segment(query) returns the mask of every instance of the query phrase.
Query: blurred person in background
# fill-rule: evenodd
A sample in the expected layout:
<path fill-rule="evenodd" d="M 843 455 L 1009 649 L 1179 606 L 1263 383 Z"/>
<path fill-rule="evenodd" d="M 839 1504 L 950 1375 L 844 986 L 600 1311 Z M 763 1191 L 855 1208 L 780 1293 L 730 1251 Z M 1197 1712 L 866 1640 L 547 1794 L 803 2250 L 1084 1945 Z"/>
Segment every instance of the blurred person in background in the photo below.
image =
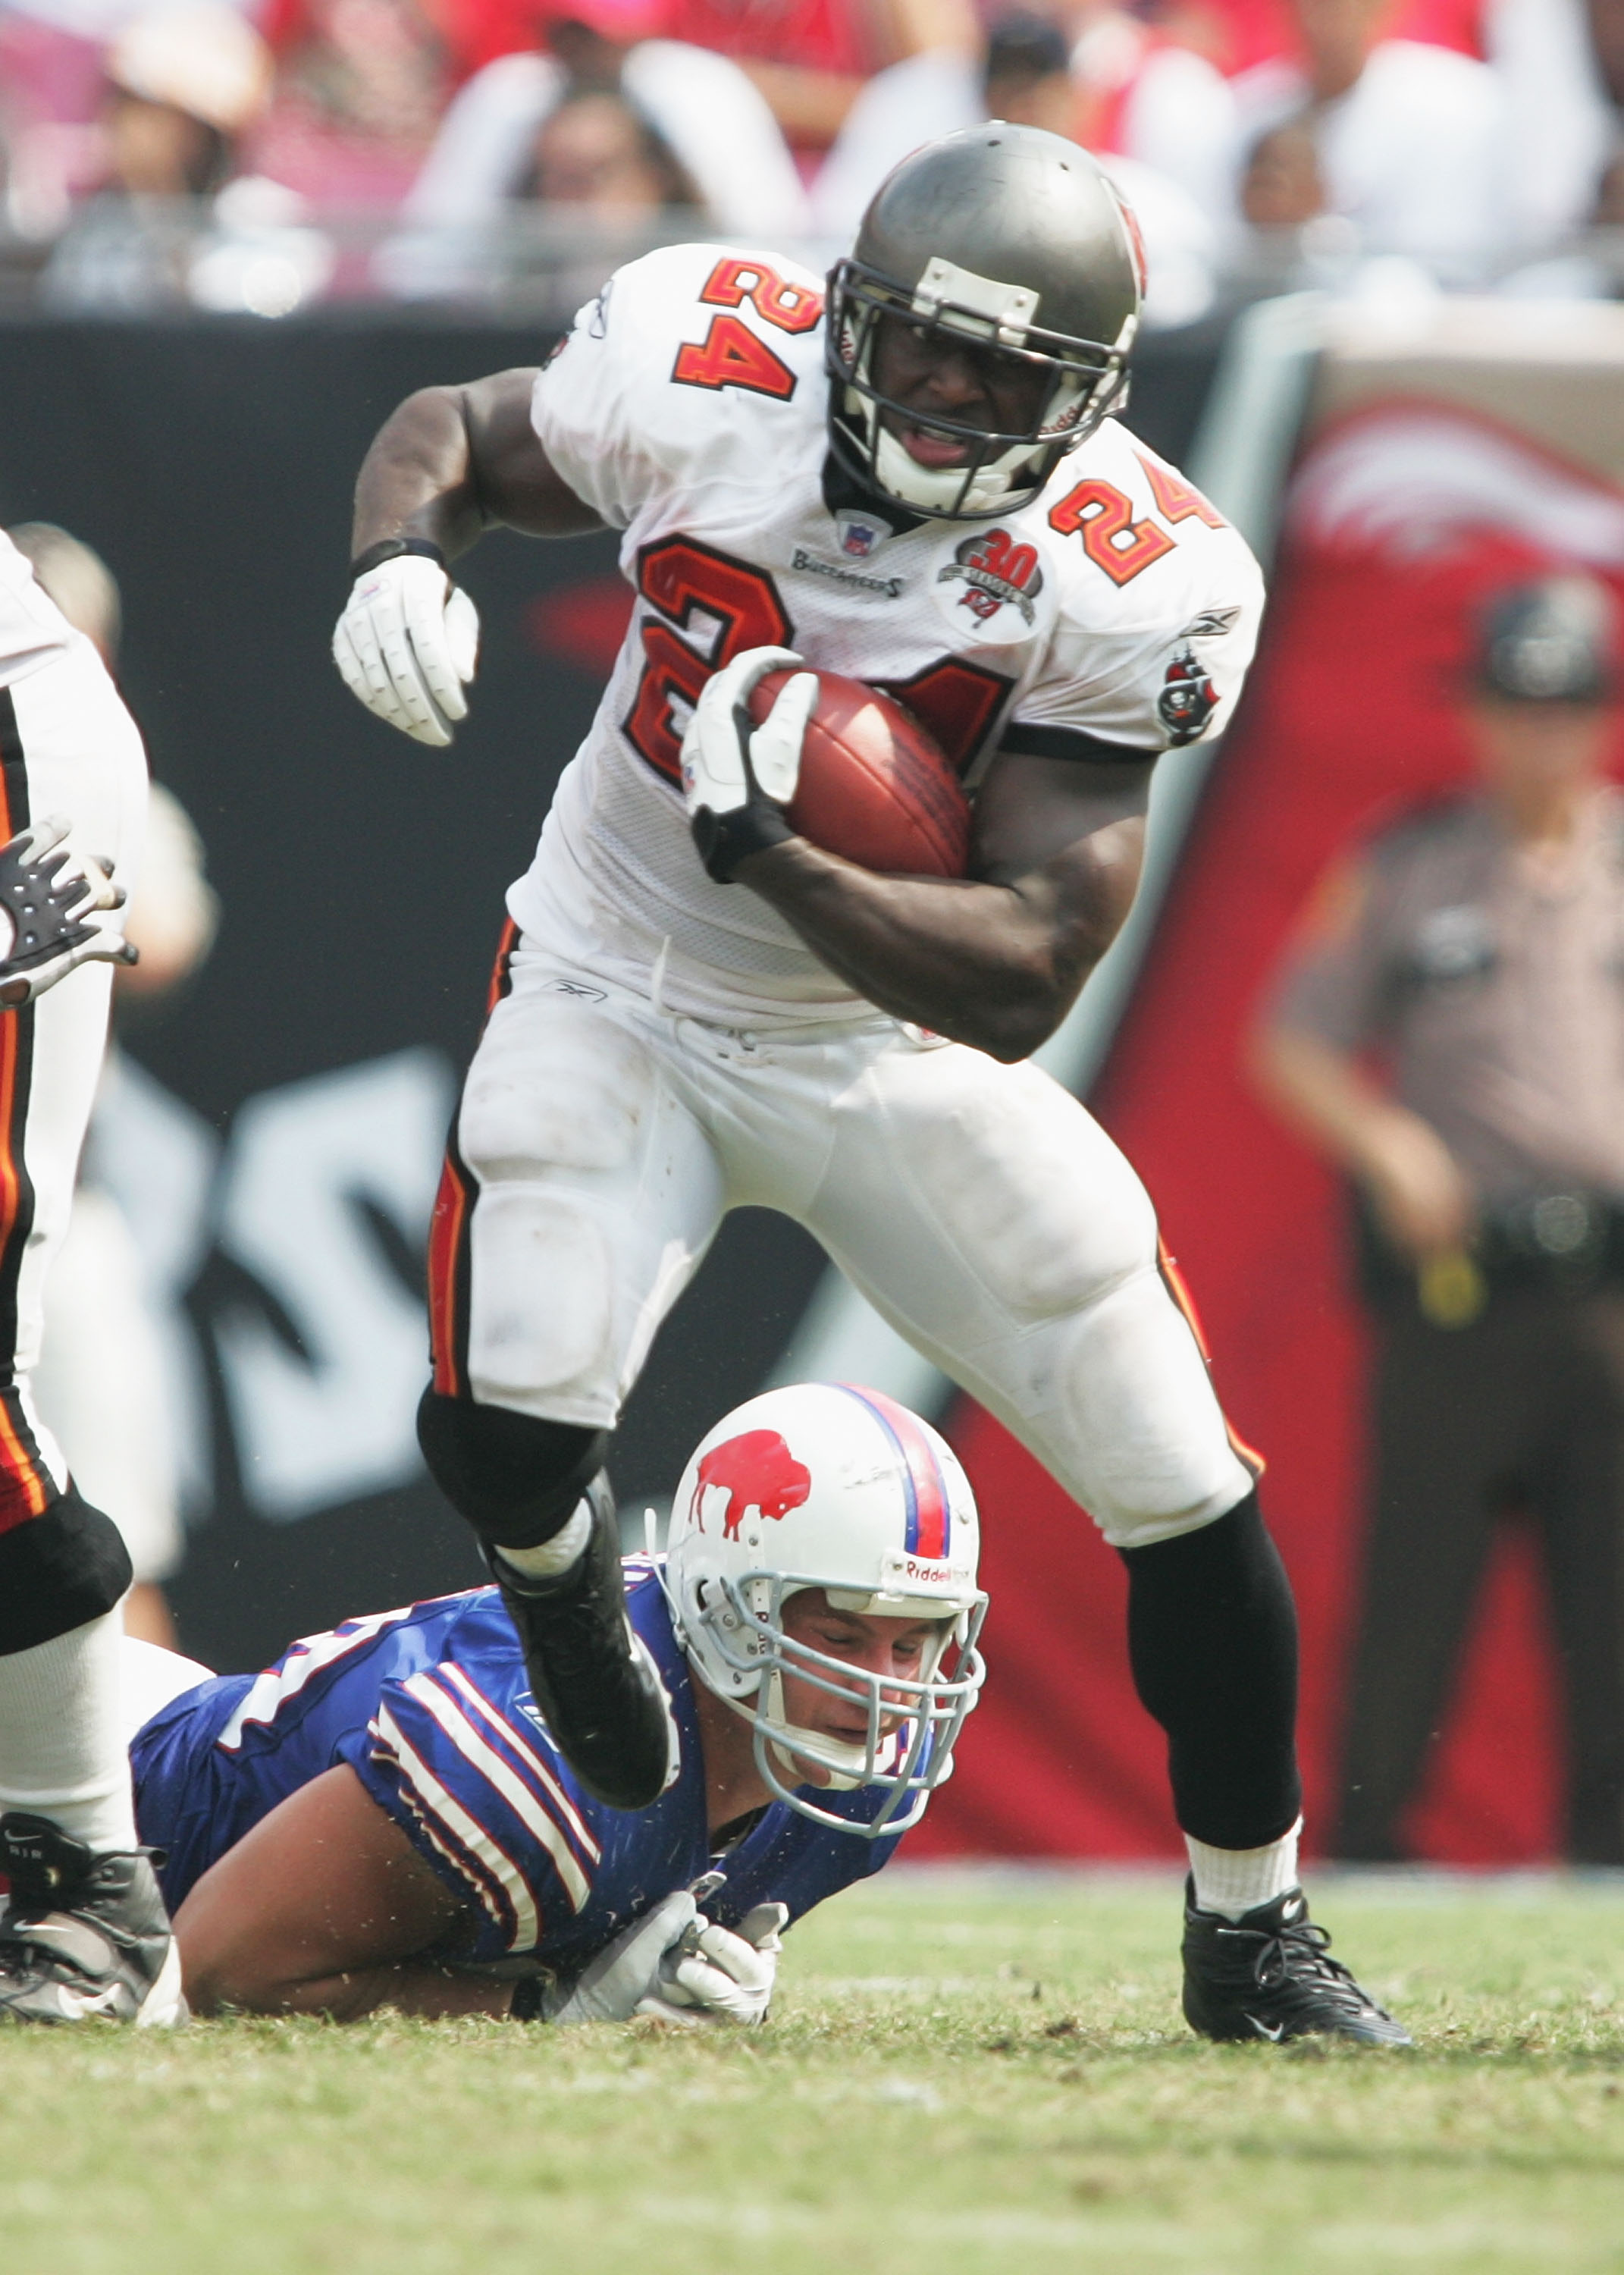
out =
<path fill-rule="evenodd" d="M 979 26 L 972 0 L 667 0 L 667 35 L 728 56 L 745 72 L 767 101 L 789 142 L 809 173 L 832 145 L 871 75 L 895 64 L 940 50 L 972 55 L 978 44 Z"/>
<path fill-rule="evenodd" d="M 59 306 L 139 309 L 193 299 L 281 314 L 325 275 L 327 262 L 312 232 L 298 230 L 299 201 L 284 186 L 241 174 L 242 141 L 270 99 L 271 54 L 258 32 L 223 0 L 176 0 L 134 17 L 106 49 L 102 122 L 104 168 L 100 187 L 77 212 L 54 250 L 42 283 L 46 298 Z M 268 249 L 306 273 L 267 301 L 230 291 L 230 239 L 242 233 L 252 259 L 255 232 L 269 235 Z M 210 278 L 207 264 L 224 250 L 224 288 Z"/>
<path fill-rule="evenodd" d="M 996 18 L 973 55 L 944 50 L 917 57 L 877 76 L 860 96 L 814 189 L 814 212 L 819 233 L 843 239 L 854 232 L 869 201 L 888 172 L 922 142 L 996 118 L 1079 139 L 1079 125 L 1092 114 L 1080 95 L 1067 35 L 1041 13 L 1016 11 Z M 1208 213 L 1179 183 L 1133 155 L 1096 151 L 1135 213 L 1149 269 L 1144 315 L 1152 323 L 1175 323 L 1198 317 L 1211 303 L 1220 238 Z M 1216 88 L 1220 125 L 1226 150 L 1230 129 L 1227 88 L 1217 72 L 1191 57 Z"/>
<path fill-rule="evenodd" d="M 1242 74 L 1233 84 L 1236 118 L 1234 170 L 1237 188 L 1250 172 L 1263 138 L 1294 122 L 1312 136 L 1325 209 L 1349 224 L 1349 253 L 1407 256 L 1446 282 L 1468 282 L 1482 273 L 1507 240 L 1507 121 L 1501 86 L 1487 64 L 1437 45 L 1391 36 L 1398 0 L 1291 0 L 1301 54 L 1278 57 Z"/>
<path fill-rule="evenodd" d="M 789 150 L 764 99 L 734 63 L 693 46 L 659 36 L 661 0 L 562 0 L 545 24 L 548 51 L 506 55 L 487 65 L 463 87 L 446 114 L 433 148 L 401 211 L 405 233 L 380 252 L 377 272 L 390 288 L 406 295 L 462 291 L 490 273 L 489 243 L 512 202 L 536 193 L 541 132 L 554 112 L 569 100 L 608 94 L 645 130 L 644 159 L 664 170 L 665 186 L 691 185 L 692 200 L 719 230 L 802 235 L 807 225 L 806 200 Z M 564 140 L 578 143 L 594 130 L 601 140 L 612 120 L 602 107 L 571 121 Z"/>
<path fill-rule="evenodd" d="M 417 0 L 273 0 L 261 24 L 277 59 L 274 94 L 249 140 L 245 161 L 254 170 L 291 188 L 318 205 L 395 208 L 410 188 L 432 144 L 452 87 L 446 46 L 434 15 Z"/>
<path fill-rule="evenodd" d="M 1624 0 L 1487 0 L 1484 14 L 1486 54 L 1502 87 L 1509 125 L 1505 162 L 1514 226 L 1520 241 L 1531 249 L 1550 248 L 1592 227 L 1620 228 L 1624 221 Z M 1576 261 L 1562 261 L 1540 280 L 1545 291 L 1588 295 L 1613 290 L 1612 278 L 1598 268 L 1587 274 Z"/>
<path fill-rule="evenodd" d="M 1446 1706 L 1498 1521 L 1521 1507 L 1537 1525 L 1547 1571 L 1567 1707 L 1567 1854 L 1584 1863 L 1624 1864 L 1624 799 L 1603 777 L 1620 726 L 1616 609 L 1605 587 L 1567 575 L 1503 590 L 1485 611 L 1463 722 L 1477 782 L 1383 830 L 1327 878 L 1281 976 L 1255 1049 L 1262 1092 L 1357 1188 L 1364 1285 L 1375 1340 L 1371 1500 L 1334 1855 L 1378 1862 L 1403 1855 L 1402 1819 Z"/>
<path fill-rule="evenodd" d="M 529 193 L 547 204 L 579 206 L 601 217 L 653 215 L 667 210 L 691 210 L 700 203 L 694 185 L 655 128 L 619 93 L 591 90 L 570 94 L 543 121 L 535 140 Z"/>
<path fill-rule="evenodd" d="M 1096 155 L 1125 157 L 1176 185 L 1209 214 L 1220 212 L 1229 197 L 1235 130 L 1235 102 L 1229 84 L 1212 58 L 1225 48 L 1221 30 L 1203 10 L 1182 7 L 1175 0 L 1129 9 L 1109 0 L 1088 0 L 1072 14 L 1071 71 L 1076 99 L 1071 132 Z"/>
<path fill-rule="evenodd" d="M 1250 228 L 1266 231 L 1301 228 L 1318 216 L 1327 207 L 1325 183 L 1311 123 L 1300 113 L 1261 134 L 1247 154 L 1240 184 L 1240 203 L 1243 216 Z"/>
<path fill-rule="evenodd" d="M 103 171 L 101 120 L 106 96 L 104 58 L 108 45 L 151 0 L 10 0 L 0 7 L 0 85 L 14 159 L 7 188 L 8 217 L 14 228 L 38 238 L 52 238 L 66 224 L 72 200 L 94 188 Z"/>
<path fill-rule="evenodd" d="M 1238 74 L 1277 57 L 1300 56 L 1301 42 L 1292 0 L 1183 0 L 1175 11 L 1188 38 L 1227 72 Z M 1484 0 L 1398 0 L 1386 36 L 1448 49 L 1473 57 L 1482 57 Z"/>
<path fill-rule="evenodd" d="M 135 1583 L 123 1606 L 125 1631 L 154 1643 L 173 1645 L 175 1630 L 162 1589 L 184 1553 L 171 1404 L 139 1246 L 118 1202 L 95 1174 L 99 1122 L 94 1110 L 71 1218 L 45 1291 L 43 1340 L 34 1381 L 35 1401 L 80 1490 L 117 1524 L 131 1557 Z M 141 961 L 121 974 L 116 997 L 156 998 L 186 978 L 208 956 L 217 924 L 217 903 L 203 876 L 201 846 L 189 818 L 171 792 L 150 784 L 141 876 L 126 911 L 125 935 L 138 949 Z M 94 550 L 51 524 L 14 526 L 11 538 L 67 622 L 90 639 L 110 674 L 116 667 L 122 610 L 117 583 Z"/>
<path fill-rule="evenodd" d="M 185 4 L 147 11 L 132 19 L 110 43 L 104 60 L 106 92 L 102 110 L 109 191 L 130 198 L 202 198 L 220 190 L 236 170 L 240 139 L 261 112 L 270 93 L 271 59 L 262 39 L 238 11 L 208 0 L 187 0 Z"/>
<path fill-rule="evenodd" d="M 1038 12 L 1015 11 L 998 16 L 971 52 L 944 47 L 913 57 L 879 73 L 860 94 L 813 188 L 813 209 L 819 232 L 843 239 L 853 232 L 880 185 L 895 166 L 923 142 L 995 117 L 1070 136 L 1075 106 L 1066 38 L 1059 26 Z"/>

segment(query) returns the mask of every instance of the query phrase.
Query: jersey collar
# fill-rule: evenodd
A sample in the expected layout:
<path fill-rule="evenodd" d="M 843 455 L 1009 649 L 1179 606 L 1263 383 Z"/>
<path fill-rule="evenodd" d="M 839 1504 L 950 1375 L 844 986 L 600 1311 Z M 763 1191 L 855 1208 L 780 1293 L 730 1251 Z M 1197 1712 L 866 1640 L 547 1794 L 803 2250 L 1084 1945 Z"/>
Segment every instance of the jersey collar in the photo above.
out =
<path fill-rule="evenodd" d="M 825 457 L 821 474 L 821 490 L 827 510 L 835 521 L 872 520 L 887 536 L 900 536 L 924 525 L 927 517 L 912 512 L 895 501 L 882 497 L 858 481 L 830 450 Z"/>

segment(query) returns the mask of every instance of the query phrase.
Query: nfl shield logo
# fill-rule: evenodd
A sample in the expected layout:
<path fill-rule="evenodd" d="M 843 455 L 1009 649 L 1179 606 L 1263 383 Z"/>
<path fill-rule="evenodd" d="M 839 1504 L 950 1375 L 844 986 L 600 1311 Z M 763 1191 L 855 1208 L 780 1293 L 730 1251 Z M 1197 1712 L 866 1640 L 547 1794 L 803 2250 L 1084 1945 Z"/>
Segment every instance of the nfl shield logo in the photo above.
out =
<path fill-rule="evenodd" d="M 836 517 L 841 550 L 848 556 L 859 559 L 867 557 L 893 532 L 872 517 L 844 512 Z"/>

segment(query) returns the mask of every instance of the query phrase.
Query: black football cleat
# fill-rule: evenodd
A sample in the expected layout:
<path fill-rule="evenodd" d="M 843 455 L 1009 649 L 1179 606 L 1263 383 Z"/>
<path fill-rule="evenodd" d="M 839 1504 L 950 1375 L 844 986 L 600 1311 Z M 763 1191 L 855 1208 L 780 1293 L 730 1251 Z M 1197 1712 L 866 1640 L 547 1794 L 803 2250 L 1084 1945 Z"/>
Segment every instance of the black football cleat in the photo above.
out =
<path fill-rule="evenodd" d="M 586 1489 L 593 1534 L 579 1560 L 560 1578 L 539 1582 L 519 1575 L 492 1548 L 486 1556 L 520 1640 L 533 1699 L 563 1756 L 588 1792 L 612 1808 L 631 1811 L 650 1806 L 675 1779 L 679 1765 L 679 1742 L 669 1703 L 653 1657 L 631 1628 L 626 1613 L 617 1519 L 607 1480 L 599 1478 Z"/>
<path fill-rule="evenodd" d="M 0 1922 L 0 2022 L 68 2023 L 102 2017 L 147 2027 L 175 2025 L 187 2020 L 180 1961 L 149 1849 L 95 1853 L 43 1817 L 14 1810 L 0 1817 L 0 1870 L 9 1878 L 10 1892 Z"/>
<path fill-rule="evenodd" d="M 1408 2046 L 1414 2044 L 1406 2030 L 1362 1990 L 1347 1967 L 1328 1956 L 1329 1933 L 1309 1919 L 1305 1896 L 1299 1887 L 1245 1913 L 1238 1922 L 1196 1908 L 1191 1883 L 1187 1883 L 1183 1943 L 1183 2013 L 1193 2030 L 1215 2040 L 1280 2042 L 1310 2035 L 1338 2037 L 1376 2046 Z"/>

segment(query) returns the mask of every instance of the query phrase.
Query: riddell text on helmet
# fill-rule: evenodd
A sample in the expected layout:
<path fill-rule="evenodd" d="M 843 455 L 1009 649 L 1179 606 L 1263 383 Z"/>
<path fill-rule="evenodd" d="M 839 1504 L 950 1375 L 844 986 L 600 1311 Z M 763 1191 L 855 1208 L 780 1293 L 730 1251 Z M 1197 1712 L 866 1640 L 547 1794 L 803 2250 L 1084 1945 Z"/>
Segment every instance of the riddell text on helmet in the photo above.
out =
<path fill-rule="evenodd" d="M 950 1561 L 926 1559 L 905 1553 L 889 1552 L 882 1561 L 882 1576 L 887 1583 L 909 1582 L 934 1588 L 958 1584 L 975 1585 L 975 1572 L 972 1565 Z"/>

